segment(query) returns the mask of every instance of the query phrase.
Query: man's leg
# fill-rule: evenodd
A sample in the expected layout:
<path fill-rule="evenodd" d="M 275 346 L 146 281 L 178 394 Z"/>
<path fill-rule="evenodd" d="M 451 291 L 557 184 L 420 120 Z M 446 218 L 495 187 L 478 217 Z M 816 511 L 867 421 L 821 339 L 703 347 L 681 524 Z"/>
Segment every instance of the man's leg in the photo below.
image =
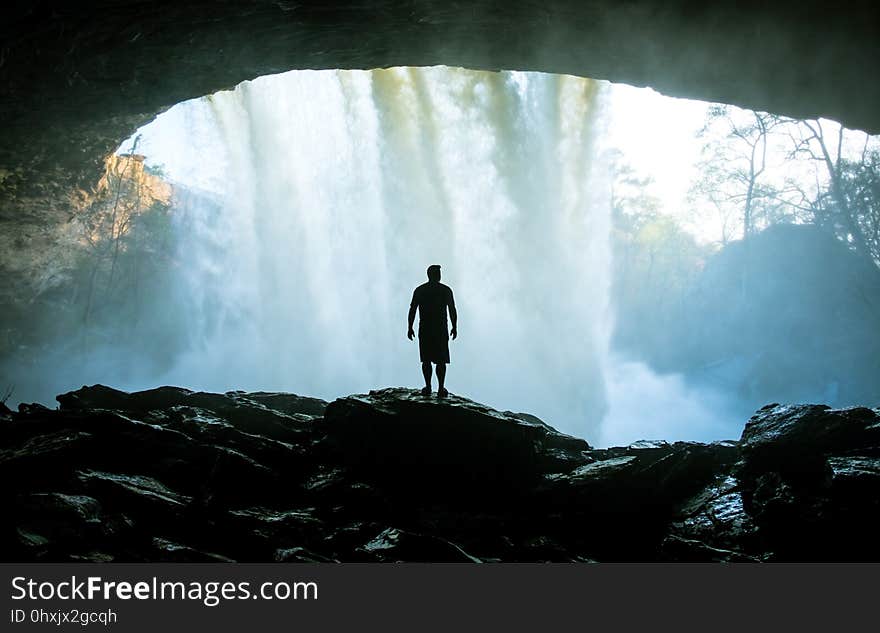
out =
<path fill-rule="evenodd" d="M 422 370 L 424 378 L 427 392 L 430 392 L 431 387 L 432 371 L 432 367 L 430 362 L 422 362 Z M 438 379 L 439 377 L 439 365 L 438 367 Z"/>
<path fill-rule="evenodd" d="M 438 381 L 438 394 L 443 394 L 445 390 L 444 386 L 446 373 L 446 363 L 436 363 L 436 370 Z"/>

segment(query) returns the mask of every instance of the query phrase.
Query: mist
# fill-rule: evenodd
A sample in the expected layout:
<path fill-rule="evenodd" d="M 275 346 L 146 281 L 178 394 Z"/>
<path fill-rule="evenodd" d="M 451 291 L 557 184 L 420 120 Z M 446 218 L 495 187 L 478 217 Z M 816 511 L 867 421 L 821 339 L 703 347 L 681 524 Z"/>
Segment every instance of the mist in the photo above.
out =
<path fill-rule="evenodd" d="M 60 298 L 52 323 L 32 325 L 54 333 L 2 368 L 17 384 L 15 400 L 50 402 L 56 393 L 99 382 L 131 391 L 168 383 L 200 390 L 280 390 L 329 399 L 388 386 L 421 386 L 417 349 L 405 336 L 409 298 L 431 264 L 441 264 L 443 280 L 455 290 L 460 334 L 451 347 L 447 386 L 452 392 L 501 409 L 533 413 L 558 429 L 604 447 L 649 439 L 709 441 L 738 438 L 749 414 L 769 401 L 793 398 L 841 404 L 871 404 L 880 370 L 865 351 L 880 300 L 876 266 L 853 263 L 845 241 L 779 231 L 754 236 L 745 260 L 735 246 L 707 238 L 718 217 L 689 215 L 682 178 L 671 178 L 676 164 L 692 178 L 705 104 L 683 102 L 678 120 L 674 101 L 646 91 L 642 108 L 662 102 L 670 127 L 653 139 L 630 87 L 629 125 L 614 85 L 583 78 L 527 72 L 491 72 L 437 67 L 358 71 L 297 71 L 256 79 L 224 92 L 176 105 L 124 142 L 117 153 L 144 166 L 146 177 L 172 183 L 174 192 L 136 239 L 116 240 L 112 264 L 84 264 L 71 275 L 70 294 Z M 851 315 L 844 334 L 833 336 L 821 300 L 835 287 L 841 290 L 835 308 Z M 798 355 L 799 338 L 785 339 L 794 329 L 828 343 Z M 797 243 L 802 249 L 795 271 L 784 272 L 778 258 Z M 744 293 L 743 270 L 768 284 Z M 680 129 L 681 147 L 657 148 L 675 135 Z M 848 305 L 858 287 L 868 308 Z M 670 182 L 652 180 L 651 165 Z"/>
<path fill-rule="evenodd" d="M 405 316 L 413 288 L 424 281 L 427 265 L 441 263 L 444 281 L 455 290 L 460 316 L 460 338 L 453 343 L 449 387 L 455 393 L 499 407 L 533 412 L 577 434 L 593 434 L 606 408 L 603 368 L 609 328 L 609 208 L 591 158 L 599 86 L 588 79 L 531 73 L 495 73 L 435 68 L 420 70 L 297 72 L 244 83 L 234 91 L 183 104 L 141 131 L 140 149 L 184 187 L 200 190 L 177 216 L 177 235 L 186 245 L 178 280 L 190 301 L 185 324 L 191 344 L 159 381 L 205 389 L 278 389 L 330 398 L 388 385 L 418 385 L 419 375 L 416 346 L 405 338 Z"/>

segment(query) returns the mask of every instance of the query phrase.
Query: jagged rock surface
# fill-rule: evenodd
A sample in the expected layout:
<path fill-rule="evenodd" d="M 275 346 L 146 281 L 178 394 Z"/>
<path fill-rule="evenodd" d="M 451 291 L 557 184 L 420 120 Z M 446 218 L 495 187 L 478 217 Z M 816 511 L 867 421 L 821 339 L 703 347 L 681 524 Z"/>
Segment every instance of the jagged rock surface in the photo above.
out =
<path fill-rule="evenodd" d="M 525 414 L 498 411 L 456 396 L 441 401 L 404 389 L 386 389 L 326 402 L 287 394 L 231 392 L 217 395 L 167 387 L 129 394 L 98 385 L 58 396 L 58 411 L 35 405 L 0 410 L 0 475 L 3 479 L 0 548 L 3 561 L 264 561 L 297 562 L 358 561 L 668 561 L 879 560 L 877 534 L 880 496 L 880 414 L 863 408 L 834 410 L 814 405 L 768 405 L 749 420 L 740 442 L 639 442 L 627 447 L 596 449 Z"/>

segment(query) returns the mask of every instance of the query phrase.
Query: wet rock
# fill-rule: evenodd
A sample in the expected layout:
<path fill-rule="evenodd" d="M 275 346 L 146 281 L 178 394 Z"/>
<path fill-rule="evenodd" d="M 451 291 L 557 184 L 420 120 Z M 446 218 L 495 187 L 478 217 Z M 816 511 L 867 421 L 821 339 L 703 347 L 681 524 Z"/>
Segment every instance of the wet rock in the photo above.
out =
<path fill-rule="evenodd" d="M 829 457 L 825 464 L 823 477 L 810 480 L 793 479 L 775 471 L 768 472 L 754 478 L 751 482 L 753 489 L 749 497 L 751 513 L 764 532 L 774 541 L 774 547 L 785 560 L 801 560 L 807 557 L 812 560 L 880 560 L 880 547 L 875 536 L 880 527 L 880 493 L 876 458 L 859 456 Z"/>
<path fill-rule="evenodd" d="M 364 545 L 361 550 L 365 555 L 379 562 L 461 562 L 478 563 L 483 562 L 470 555 L 458 546 L 442 538 L 409 532 L 395 528 L 387 528 Z"/>
<path fill-rule="evenodd" d="M 566 544 L 560 539 L 538 534 L 519 539 L 515 542 L 511 542 L 511 550 L 506 557 L 517 562 L 537 562 L 541 563 L 558 562 L 596 562 L 589 558 L 571 552 L 571 543 Z"/>
<path fill-rule="evenodd" d="M 707 486 L 695 496 L 681 505 L 661 546 L 661 556 L 671 560 L 695 562 L 757 562 L 771 556 L 763 548 L 763 542 L 753 519 L 746 511 L 738 482 L 731 476 L 721 476 Z"/>
<path fill-rule="evenodd" d="M 204 410 L 192 407 L 172 407 L 164 412 L 163 421 L 165 427 L 185 434 L 202 444 L 225 448 L 251 456 L 259 463 L 272 465 L 289 471 L 293 464 L 305 456 L 302 447 L 255 433 L 248 433 L 240 430 L 222 418 Z"/>
<path fill-rule="evenodd" d="M 725 563 L 758 563 L 764 560 L 760 558 L 748 555 L 738 551 L 711 547 L 703 541 L 688 539 L 676 534 L 666 536 L 662 546 L 661 559 L 679 562 L 693 562 L 706 563 L 710 562 Z"/>
<path fill-rule="evenodd" d="M 557 459 L 559 450 L 577 453 L 591 448 L 585 441 L 562 434 L 541 422 L 503 413 L 456 396 L 440 399 L 425 397 L 415 390 L 385 389 L 334 401 L 327 407 L 323 427 L 329 442 L 346 465 L 372 478 L 402 489 L 423 488 L 435 494 L 452 495 L 464 501 L 481 495 L 488 487 L 502 495 L 538 478 L 541 472 Z M 545 449 L 556 449 L 557 455 L 546 455 Z"/>
<path fill-rule="evenodd" d="M 333 556 L 343 561 L 357 561 L 362 562 L 371 558 L 365 556 L 361 549 L 364 544 L 368 542 L 383 529 L 379 523 L 371 521 L 352 520 L 333 527 L 324 537 L 321 549 L 336 553 Z"/>
<path fill-rule="evenodd" d="M 94 498 L 80 495 L 70 495 L 58 493 L 34 493 L 26 497 L 21 504 L 23 508 L 39 514 L 47 513 L 52 514 L 58 513 L 79 518 L 86 521 L 94 521 L 100 515 L 100 505 Z"/>
<path fill-rule="evenodd" d="M 832 486 L 841 491 L 857 495 L 862 502 L 875 496 L 880 489 L 880 457 L 872 456 L 840 456 L 828 458 L 828 463 L 831 473 Z"/>
<path fill-rule="evenodd" d="M 66 429 L 21 439 L 16 437 L 17 441 L 0 450 L 0 479 L 4 482 L 15 482 L 17 492 L 31 490 L 42 485 L 49 485 L 61 478 L 82 460 L 86 460 L 97 451 L 99 443 L 93 434 Z"/>
<path fill-rule="evenodd" d="M 138 413 L 144 413 L 156 409 L 185 404 L 187 399 L 193 392 L 186 389 L 175 387 L 161 387 L 154 389 L 131 393 L 98 384 L 91 386 L 84 386 L 80 389 L 55 396 L 62 410 L 82 410 L 105 409 Z"/>
<path fill-rule="evenodd" d="M 89 552 L 71 554 L 69 558 L 71 562 L 94 563 L 106 563 L 115 561 L 115 557 L 114 555 L 98 551 L 87 551 Z"/>
<path fill-rule="evenodd" d="M 565 476 L 556 479 L 575 485 L 584 484 L 603 484 L 611 480 L 619 479 L 625 474 L 633 470 L 637 461 L 637 457 L 630 455 L 626 455 L 597 461 L 580 467 Z"/>
<path fill-rule="evenodd" d="M 735 446 L 728 443 L 707 444 L 683 442 L 670 443 L 650 441 L 637 443 L 631 446 L 589 451 L 589 455 L 596 460 L 567 474 L 549 474 L 539 489 L 537 513 L 546 515 L 559 532 L 566 533 L 570 550 L 579 556 L 603 560 L 628 561 L 654 558 L 673 517 L 675 508 L 720 474 L 731 468 L 738 454 Z"/>
<path fill-rule="evenodd" d="M 546 448 L 538 454 L 539 459 L 538 464 L 541 471 L 558 475 L 570 472 L 584 465 L 591 463 L 594 459 L 588 451 L 568 448 Z"/>
<path fill-rule="evenodd" d="M 3 560 L 72 561 L 89 561 L 102 562 L 116 559 L 119 545 L 134 535 L 132 522 L 123 516 L 108 514 L 102 504 L 93 496 L 52 492 L 24 494 L 15 503 L 16 511 L 14 515 L 6 515 L 0 522 L 6 524 L 4 533 L 14 532 L 18 538 L 0 543 L 0 551 L 4 552 Z"/>
<path fill-rule="evenodd" d="M 228 563 L 237 561 L 224 556 L 210 552 L 204 552 L 185 545 L 161 538 L 157 537 L 152 540 L 153 554 L 148 558 L 152 562 L 193 563 L 212 562 Z"/>
<path fill-rule="evenodd" d="M 298 401 L 302 406 L 302 412 L 319 410 L 323 401 L 291 395 L 285 399 L 282 394 L 269 394 L 259 391 L 252 400 L 246 392 L 231 392 L 224 394 L 197 392 L 175 387 L 166 387 L 131 393 L 117 390 L 101 385 L 94 385 L 60 395 L 56 397 L 62 410 L 105 409 L 125 412 L 135 417 L 141 417 L 151 413 L 176 407 L 191 407 L 208 411 L 238 429 L 248 433 L 255 433 L 282 441 L 297 441 L 310 431 L 313 415 L 294 410 Z M 280 405 L 284 410 L 274 409 L 266 403 Z"/>
<path fill-rule="evenodd" d="M 237 524 L 252 534 L 258 535 L 278 545 L 289 544 L 290 541 L 299 542 L 306 540 L 313 540 L 321 535 L 323 528 L 322 522 L 314 516 L 314 508 L 290 510 L 275 510 L 258 507 L 239 510 L 231 510 L 230 515 Z"/>
<path fill-rule="evenodd" d="M 270 392 L 231 392 L 230 394 L 240 395 L 248 399 L 261 404 L 273 410 L 288 414 L 301 414 L 313 416 L 322 416 L 328 404 L 325 400 L 286 393 Z"/>
<path fill-rule="evenodd" d="M 244 502 L 256 502 L 268 499 L 282 499 L 286 498 L 285 489 L 274 471 L 244 453 L 222 447 L 213 447 L 214 462 L 202 484 L 200 494 L 206 502 L 225 505 L 233 505 Z"/>
<path fill-rule="evenodd" d="M 106 542 L 110 534 L 105 528 L 100 504 L 95 498 L 83 495 L 71 495 L 59 493 L 33 493 L 22 497 L 17 505 L 18 511 L 15 517 L 10 517 L 16 526 L 16 530 L 20 537 L 19 544 L 26 549 L 31 549 L 34 558 L 66 558 L 66 552 L 78 552 L 97 543 Z"/>
<path fill-rule="evenodd" d="M 694 492 L 719 473 L 733 464 L 737 455 L 736 447 L 728 443 L 707 444 L 687 442 L 668 443 L 642 441 L 624 448 L 591 451 L 586 454 L 595 460 L 566 474 L 550 474 L 545 477 L 552 487 L 561 487 L 565 494 L 576 494 L 585 503 L 595 505 L 611 503 L 615 506 L 647 503 L 667 507 Z"/>
<path fill-rule="evenodd" d="M 10 562 L 19 561 L 36 561 L 45 558 L 49 550 L 50 541 L 46 537 L 23 528 L 16 528 L 14 535 L 14 542 L 10 542 L 4 543 L 4 561 Z"/>
<path fill-rule="evenodd" d="M 0 489 L 0 552 L 4 560 L 29 561 L 447 561 L 571 562 L 668 560 L 733 562 L 833 560 L 879 560 L 880 444 L 876 440 L 876 412 L 866 409 L 833 410 L 815 406 L 766 407 L 752 418 L 740 442 L 697 443 L 644 440 L 627 446 L 595 449 L 527 414 L 500 412 L 457 396 L 438 401 L 407 389 L 389 389 L 338 399 L 316 418 L 320 403 L 288 394 L 236 392 L 209 394 L 168 387 L 131 394 L 94 386 L 63 395 L 59 411 L 36 407 L 10 413 L 0 426 L 0 477 L 13 484 Z"/>
<path fill-rule="evenodd" d="M 84 489 L 94 492 L 98 496 L 121 509 L 140 511 L 139 514 L 148 515 L 154 513 L 179 512 L 191 499 L 172 490 L 153 478 L 136 475 L 129 475 L 92 471 L 81 471 L 76 474 Z"/>
<path fill-rule="evenodd" d="M 48 407 L 39 403 L 20 403 L 18 406 L 18 412 L 22 414 L 38 414 L 49 411 Z"/>
<path fill-rule="evenodd" d="M 758 411 L 746 424 L 741 439 L 741 449 L 744 461 L 743 472 L 753 472 L 771 468 L 784 471 L 792 475 L 809 477 L 824 469 L 824 455 L 850 450 L 880 445 L 880 414 L 870 409 L 861 407 L 833 409 L 823 405 L 770 405 Z"/>
<path fill-rule="evenodd" d="M 758 527 L 776 560 L 880 560 L 880 547 L 873 536 L 880 526 L 876 518 L 880 505 L 877 474 L 877 448 L 880 444 L 880 415 L 874 410 L 863 408 L 832 409 L 819 405 L 771 405 L 757 412 L 747 424 L 742 437 L 742 459 L 734 471 L 742 490 L 745 508 Z"/>
<path fill-rule="evenodd" d="M 321 555 L 301 547 L 296 547 L 292 548 L 284 548 L 276 550 L 273 558 L 275 562 L 298 563 L 339 563 L 336 559 Z"/>

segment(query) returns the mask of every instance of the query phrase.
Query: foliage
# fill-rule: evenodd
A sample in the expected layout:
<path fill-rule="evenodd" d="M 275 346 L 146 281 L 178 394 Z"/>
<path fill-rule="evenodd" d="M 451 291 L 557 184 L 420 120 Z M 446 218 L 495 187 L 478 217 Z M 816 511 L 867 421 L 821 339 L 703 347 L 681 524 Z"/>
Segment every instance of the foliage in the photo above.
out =
<path fill-rule="evenodd" d="M 792 121 L 788 124 L 794 129 L 789 134 L 793 147 L 789 155 L 790 160 L 806 159 L 813 166 L 812 178 L 815 185 L 811 190 L 790 182 L 789 197 L 785 201 L 802 212 L 807 221 L 827 229 L 847 244 L 860 255 L 870 258 L 880 266 L 880 242 L 878 238 L 877 226 L 880 221 L 880 193 L 876 184 L 880 178 L 880 146 L 877 139 L 861 133 L 851 133 L 838 124 L 836 132 L 828 133 L 822 121 Z"/>
<path fill-rule="evenodd" d="M 616 314 L 614 342 L 619 349 L 631 351 L 659 364 L 673 351 L 668 335 L 680 319 L 683 300 L 695 282 L 712 248 L 700 245 L 673 216 L 663 213 L 659 201 L 647 192 L 652 180 L 638 175 L 617 155 L 612 158 L 613 270 L 612 298 Z"/>
<path fill-rule="evenodd" d="M 866 251 L 874 261 L 880 263 L 880 150 L 875 149 L 865 153 L 861 161 L 843 161 L 840 171 L 840 185 L 842 194 L 848 203 L 848 207 L 855 210 L 854 221 L 862 237 Z M 838 218 L 836 225 L 842 224 Z"/>
<path fill-rule="evenodd" d="M 699 136 L 704 140 L 699 177 L 691 188 L 690 201 L 696 213 L 717 215 L 722 222 L 721 245 L 738 236 L 745 238 L 772 225 L 784 223 L 810 223 L 826 229 L 860 254 L 880 265 L 880 238 L 878 232 L 880 202 L 877 183 L 880 178 L 880 142 L 868 135 L 847 130 L 840 125 L 819 120 L 797 120 L 754 111 L 742 111 L 726 106 L 712 106 Z"/>
<path fill-rule="evenodd" d="M 776 198 L 776 189 L 767 181 L 767 173 L 770 168 L 772 134 L 782 123 L 782 119 L 774 115 L 752 111 L 744 114 L 727 106 L 716 105 L 709 108 L 706 122 L 699 135 L 705 142 L 699 167 L 701 175 L 690 191 L 692 204 L 706 204 L 720 217 L 722 229 L 721 243 L 726 244 L 737 236 L 745 237 L 773 223 L 780 221 L 783 207 Z"/>

